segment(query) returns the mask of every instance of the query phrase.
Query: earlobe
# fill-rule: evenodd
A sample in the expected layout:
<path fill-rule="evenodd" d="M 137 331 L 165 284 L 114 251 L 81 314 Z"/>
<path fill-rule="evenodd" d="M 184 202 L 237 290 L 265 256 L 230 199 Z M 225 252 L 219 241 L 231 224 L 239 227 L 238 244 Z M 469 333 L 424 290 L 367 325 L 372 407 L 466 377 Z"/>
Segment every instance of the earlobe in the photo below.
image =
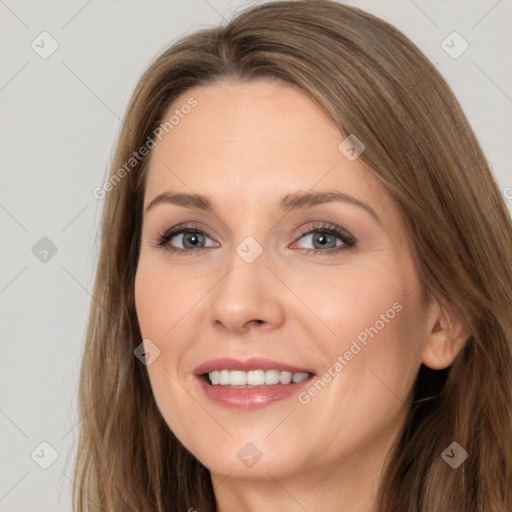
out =
<path fill-rule="evenodd" d="M 432 369 L 437 370 L 445 369 L 452 364 L 465 345 L 470 336 L 458 318 L 453 313 L 449 308 L 437 306 L 431 325 L 431 329 L 422 352 L 422 363 L 426 366 Z"/>

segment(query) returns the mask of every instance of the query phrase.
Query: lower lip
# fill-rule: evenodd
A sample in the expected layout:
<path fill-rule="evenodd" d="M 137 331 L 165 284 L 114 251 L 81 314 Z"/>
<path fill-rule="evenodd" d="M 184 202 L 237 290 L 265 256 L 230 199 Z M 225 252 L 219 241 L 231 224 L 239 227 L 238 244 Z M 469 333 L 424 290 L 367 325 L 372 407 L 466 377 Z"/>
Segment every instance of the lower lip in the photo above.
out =
<path fill-rule="evenodd" d="M 304 387 L 309 384 L 313 376 L 299 383 L 269 385 L 265 386 L 232 388 L 227 386 L 209 384 L 203 376 L 197 376 L 200 386 L 207 397 L 214 402 L 222 406 L 229 408 L 248 410 L 252 410 L 262 408 L 276 402 L 287 399 L 295 395 Z"/>

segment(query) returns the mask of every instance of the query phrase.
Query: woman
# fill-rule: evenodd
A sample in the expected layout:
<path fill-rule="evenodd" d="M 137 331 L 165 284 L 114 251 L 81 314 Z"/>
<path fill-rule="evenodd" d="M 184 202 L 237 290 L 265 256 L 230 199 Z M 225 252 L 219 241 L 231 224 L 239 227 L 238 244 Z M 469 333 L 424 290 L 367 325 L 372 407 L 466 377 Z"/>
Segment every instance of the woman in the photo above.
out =
<path fill-rule="evenodd" d="M 105 199 L 101 250 L 81 378 L 80 403 L 83 418 L 76 470 L 75 509 L 158 511 L 297 510 L 388 511 L 508 511 L 512 509 L 512 317 L 512 227 L 508 212 L 474 134 L 449 87 L 422 53 L 392 26 L 357 9 L 322 0 L 273 2 L 249 9 L 222 28 L 205 30 L 179 40 L 155 60 L 139 81 L 130 103 L 109 179 L 102 191 Z"/>

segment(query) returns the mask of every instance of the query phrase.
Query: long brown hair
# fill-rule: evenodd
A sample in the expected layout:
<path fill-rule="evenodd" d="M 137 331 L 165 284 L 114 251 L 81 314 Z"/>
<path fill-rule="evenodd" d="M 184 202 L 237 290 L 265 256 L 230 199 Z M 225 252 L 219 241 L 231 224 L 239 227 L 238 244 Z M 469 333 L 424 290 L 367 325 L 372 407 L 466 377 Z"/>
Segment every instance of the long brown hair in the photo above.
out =
<path fill-rule="evenodd" d="M 81 418 L 73 498 L 74 510 L 158 512 L 194 508 L 200 512 L 217 510 L 209 471 L 188 452 L 170 431 L 156 406 L 145 367 L 134 355 L 134 349 L 142 342 L 134 305 L 134 284 L 140 239 L 145 172 L 149 155 L 127 168 L 126 163 L 154 134 L 172 102 L 189 88 L 229 77 L 244 81 L 262 77 L 278 79 L 305 92 L 330 116 L 344 135 L 355 134 L 367 147 L 360 157 L 365 166 L 389 189 L 404 219 L 427 300 L 436 297 L 452 307 L 471 336 L 451 367 L 437 371 L 421 366 L 404 430 L 388 457 L 379 502 L 380 512 L 508 512 L 512 511 L 512 225 L 507 208 L 478 143 L 455 97 L 433 65 L 407 38 L 390 25 L 358 9 L 326 0 L 272 2 L 247 9 L 223 27 L 204 29 L 173 44 L 154 61 L 140 79 L 129 104 L 105 192 L 100 253 L 80 380 L 79 405 Z M 455 470 L 440 456 L 454 441 L 466 450 L 469 458 Z"/>

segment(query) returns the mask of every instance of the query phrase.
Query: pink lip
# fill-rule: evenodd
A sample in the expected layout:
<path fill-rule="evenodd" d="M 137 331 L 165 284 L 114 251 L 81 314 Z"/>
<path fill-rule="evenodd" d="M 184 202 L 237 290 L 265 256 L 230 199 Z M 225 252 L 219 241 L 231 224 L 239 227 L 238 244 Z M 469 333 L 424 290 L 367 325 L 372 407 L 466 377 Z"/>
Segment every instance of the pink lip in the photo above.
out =
<path fill-rule="evenodd" d="M 217 370 L 238 370 L 247 371 L 260 369 L 264 370 L 273 369 L 295 373 L 306 373 L 315 374 L 312 371 L 294 366 L 260 358 L 251 358 L 245 361 L 240 361 L 228 358 L 220 358 L 205 363 L 196 368 L 194 373 L 202 390 L 208 398 L 219 405 L 229 408 L 246 410 L 246 411 L 258 409 L 279 401 L 289 398 L 296 394 L 304 387 L 310 384 L 311 376 L 303 382 L 285 385 L 281 384 L 269 386 L 241 387 L 237 388 L 217 385 L 212 385 L 205 379 L 204 374 Z"/>

